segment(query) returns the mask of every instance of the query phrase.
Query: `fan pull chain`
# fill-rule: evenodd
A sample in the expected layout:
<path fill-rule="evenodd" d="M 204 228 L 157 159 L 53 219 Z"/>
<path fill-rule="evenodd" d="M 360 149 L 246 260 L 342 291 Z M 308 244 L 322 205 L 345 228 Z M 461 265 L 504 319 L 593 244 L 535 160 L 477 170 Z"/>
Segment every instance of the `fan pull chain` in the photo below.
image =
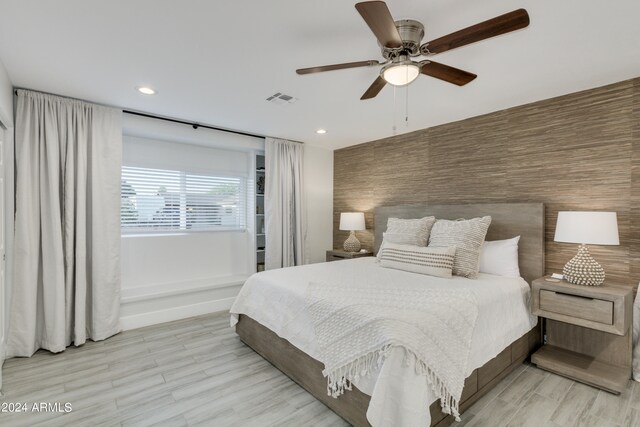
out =
<path fill-rule="evenodd" d="M 393 115 L 393 125 L 392 130 L 393 136 L 395 136 L 397 131 L 397 101 L 396 103 L 397 97 L 397 87 L 393 85 L 393 96 L 394 100 Z"/>
<path fill-rule="evenodd" d="M 408 128 L 409 126 L 409 85 L 406 85 L 405 107 L 405 127 Z"/>

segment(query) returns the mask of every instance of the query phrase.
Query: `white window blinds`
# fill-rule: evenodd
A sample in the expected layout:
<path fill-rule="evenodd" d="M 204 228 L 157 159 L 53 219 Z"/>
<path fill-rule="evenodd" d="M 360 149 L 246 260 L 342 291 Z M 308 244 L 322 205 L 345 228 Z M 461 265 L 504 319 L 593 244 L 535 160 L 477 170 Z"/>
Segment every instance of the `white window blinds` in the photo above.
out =
<path fill-rule="evenodd" d="M 123 166 L 121 185 L 121 224 L 123 232 L 149 232 L 223 230 L 238 230 L 246 228 L 246 214 L 247 190 L 246 177 L 220 176 L 211 172 L 195 174 L 187 171 Z"/>

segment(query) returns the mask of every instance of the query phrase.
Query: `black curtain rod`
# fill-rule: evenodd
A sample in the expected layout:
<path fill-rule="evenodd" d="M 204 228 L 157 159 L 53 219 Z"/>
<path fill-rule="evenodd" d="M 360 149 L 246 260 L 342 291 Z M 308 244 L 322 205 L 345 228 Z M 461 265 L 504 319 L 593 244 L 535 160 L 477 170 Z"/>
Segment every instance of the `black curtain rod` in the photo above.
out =
<path fill-rule="evenodd" d="M 192 126 L 194 129 L 203 128 L 220 131 L 237 134 L 245 136 L 260 138 L 265 138 L 265 135 L 260 135 L 244 132 L 222 128 L 217 127 L 188 121 L 149 114 L 135 111 L 127 110 L 123 110 L 123 113 L 144 117 L 166 121 L 176 123 L 188 125 Z"/>
<path fill-rule="evenodd" d="M 245 136 L 260 138 L 266 138 L 266 136 L 239 131 L 222 128 L 183 120 L 154 115 L 146 113 L 135 111 L 123 109 L 123 113 L 144 117 L 166 121 L 175 123 L 188 125 L 194 128 L 194 129 L 203 128 L 220 131 L 237 134 Z M 14 93 L 17 97 L 19 88 L 14 88 Z M 58 97 L 62 95 L 51 94 Z M 23 89 L 26 90 L 31 90 L 29 89 Z"/>

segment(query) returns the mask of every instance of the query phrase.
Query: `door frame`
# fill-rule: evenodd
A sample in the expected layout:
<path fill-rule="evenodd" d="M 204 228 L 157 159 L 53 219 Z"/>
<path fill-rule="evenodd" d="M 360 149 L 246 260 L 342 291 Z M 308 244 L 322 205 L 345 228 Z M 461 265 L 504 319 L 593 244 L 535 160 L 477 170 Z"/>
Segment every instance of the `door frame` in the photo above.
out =
<path fill-rule="evenodd" d="M 4 169 L 4 175 L 2 178 L 4 185 L 2 189 L 4 196 L 4 207 L 0 207 L 4 220 L 0 226 L 4 228 L 4 260 L 0 253 L 0 262 L 4 270 L 4 286 L 0 286 L 0 396 L 2 389 L 2 368 L 7 352 L 7 343 L 9 316 L 8 310 L 11 297 L 13 266 L 14 208 L 15 201 L 14 176 L 14 129 L 11 125 L 10 121 L 3 120 L 2 113 L 0 110 L 0 135 L 2 151 L 0 154 Z M 9 126 L 4 125 L 8 122 Z"/>
<path fill-rule="evenodd" d="M 6 255 L 5 220 L 7 211 L 5 210 L 6 204 L 6 188 L 5 184 L 6 178 L 5 170 L 6 160 L 6 153 L 5 146 L 7 138 L 8 130 L 0 121 L 0 394 L 1 392 L 3 383 L 2 368 L 4 363 L 6 351 L 7 321 L 7 315 L 6 310 L 8 306 L 6 302 Z"/>

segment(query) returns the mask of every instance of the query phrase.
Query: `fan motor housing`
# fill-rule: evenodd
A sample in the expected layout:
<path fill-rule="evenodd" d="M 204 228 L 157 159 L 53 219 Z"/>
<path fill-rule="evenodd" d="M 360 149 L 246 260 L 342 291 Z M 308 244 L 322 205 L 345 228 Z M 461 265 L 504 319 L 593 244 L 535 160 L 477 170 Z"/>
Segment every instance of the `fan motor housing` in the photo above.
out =
<path fill-rule="evenodd" d="M 410 56 L 420 56 L 420 45 L 425 33 L 424 30 L 424 25 L 418 21 L 409 19 L 404 19 L 402 20 L 395 21 L 395 25 L 403 42 L 403 48 L 399 50 L 406 52 Z M 381 47 L 383 57 L 388 60 L 397 54 L 399 49 L 390 49 L 385 47 Z"/>

